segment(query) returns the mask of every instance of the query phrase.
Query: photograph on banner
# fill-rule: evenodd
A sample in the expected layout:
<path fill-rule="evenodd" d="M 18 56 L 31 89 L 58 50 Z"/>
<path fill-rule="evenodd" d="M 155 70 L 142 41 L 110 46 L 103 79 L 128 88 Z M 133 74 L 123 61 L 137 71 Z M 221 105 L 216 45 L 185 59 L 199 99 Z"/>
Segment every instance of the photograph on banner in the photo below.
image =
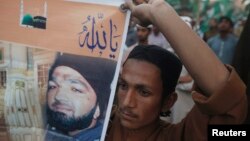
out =
<path fill-rule="evenodd" d="M 118 78 L 119 64 L 122 52 L 122 48 L 126 34 L 129 14 L 120 12 L 119 7 L 111 4 L 105 4 L 105 0 L 96 4 L 94 3 L 88 3 L 84 0 L 56 0 L 52 1 L 44 0 L 1 0 L 0 13 L 10 13 L 0 15 L 0 109 L 0 140 L 11 141 L 31 141 L 35 140 L 46 141 L 53 141 L 58 140 L 62 141 L 81 140 L 92 141 L 104 140 L 100 137 L 105 135 L 105 127 L 109 116 L 107 111 L 111 108 L 115 90 L 116 82 Z"/>
<path fill-rule="evenodd" d="M 20 45 L 15 43 L 1 42 L 1 45 L 10 56 L 6 56 L 6 63 L 12 65 L 11 69 L 1 70 L 1 89 L 2 102 L 4 105 L 1 110 L 1 118 L 5 118 L 5 122 L 1 126 L 5 125 L 6 132 L 10 134 L 10 140 L 20 140 L 30 138 L 50 140 L 71 140 L 75 138 L 86 140 L 97 137 L 100 138 L 104 121 L 107 106 L 111 90 L 111 84 L 113 80 L 117 63 L 115 60 L 102 58 L 77 55 L 66 53 L 61 53 L 39 49 L 29 47 L 25 45 Z M 30 130 L 26 127 L 32 127 Z"/>

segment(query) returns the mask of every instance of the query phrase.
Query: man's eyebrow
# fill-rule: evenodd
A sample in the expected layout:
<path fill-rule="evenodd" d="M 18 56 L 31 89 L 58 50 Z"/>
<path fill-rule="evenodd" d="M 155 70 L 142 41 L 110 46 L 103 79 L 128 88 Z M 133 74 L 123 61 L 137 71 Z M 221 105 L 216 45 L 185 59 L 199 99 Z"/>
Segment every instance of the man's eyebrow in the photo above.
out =
<path fill-rule="evenodd" d="M 87 84 L 82 81 L 76 78 L 68 78 L 64 81 L 68 81 L 74 84 L 80 84 L 87 88 L 89 87 L 86 85 Z M 49 81 L 52 81 L 56 83 L 57 84 L 58 84 L 57 79 L 57 77 L 53 76 L 52 77 Z M 86 81 L 87 81 L 87 80 L 86 79 Z"/>
<path fill-rule="evenodd" d="M 146 84 L 142 83 L 138 83 L 140 84 L 135 84 L 133 85 L 137 88 L 146 88 L 151 90 L 152 88 Z M 122 83 L 127 83 L 126 79 L 125 79 L 121 77 L 118 78 L 118 84 L 119 82 Z"/>
<path fill-rule="evenodd" d="M 125 82 L 127 81 L 120 76 L 118 79 L 118 82 L 123 81 L 121 82 Z"/>
<path fill-rule="evenodd" d="M 150 87 L 146 85 L 142 84 L 137 84 L 136 87 L 141 89 L 144 88 L 150 89 Z"/>
<path fill-rule="evenodd" d="M 49 78 L 49 81 L 53 81 L 53 82 L 57 83 L 57 78 L 55 76 L 51 76 L 53 77 Z"/>
<path fill-rule="evenodd" d="M 80 84 L 87 88 L 88 88 L 87 85 L 87 84 L 80 80 L 75 78 L 69 78 L 65 80 L 68 81 L 74 84 Z"/>

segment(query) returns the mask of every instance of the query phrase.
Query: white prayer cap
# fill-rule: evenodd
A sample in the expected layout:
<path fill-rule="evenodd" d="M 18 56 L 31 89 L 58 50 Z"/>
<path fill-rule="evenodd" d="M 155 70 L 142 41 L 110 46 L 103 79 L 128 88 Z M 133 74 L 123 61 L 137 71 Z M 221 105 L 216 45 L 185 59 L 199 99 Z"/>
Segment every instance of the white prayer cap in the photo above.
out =
<path fill-rule="evenodd" d="M 151 24 L 146 27 L 142 26 L 138 24 L 136 24 L 136 27 L 143 28 L 145 28 L 152 29 L 153 25 Z"/>
<path fill-rule="evenodd" d="M 191 29 L 192 26 L 191 25 L 192 19 L 190 17 L 186 16 L 181 16 L 181 18 Z"/>

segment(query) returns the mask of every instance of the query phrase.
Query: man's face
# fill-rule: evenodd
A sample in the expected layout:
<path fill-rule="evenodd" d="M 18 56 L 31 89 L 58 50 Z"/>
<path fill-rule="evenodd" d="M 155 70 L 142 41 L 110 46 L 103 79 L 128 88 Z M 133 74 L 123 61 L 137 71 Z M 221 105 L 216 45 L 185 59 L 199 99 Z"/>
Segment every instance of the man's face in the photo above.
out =
<path fill-rule="evenodd" d="M 60 66 L 55 68 L 54 72 L 53 72 L 51 80 L 49 80 L 49 83 L 47 95 L 47 99 L 48 107 L 51 111 L 59 113 L 63 115 L 67 118 L 76 119 L 78 119 L 89 114 L 90 112 L 96 105 L 97 98 L 95 93 L 93 89 L 87 81 L 80 73 L 73 69 L 69 67 L 64 66 Z"/>
<path fill-rule="evenodd" d="M 160 70 L 154 65 L 145 61 L 142 61 L 134 59 L 128 59 L 124 65 L 121 76 L 120 75 L 119 81 L 118 98 L 120 117 L 121 123 L 124 127 L 132 129 L 137 129 L 145 126 L 152 123 L 158 119 L 161 108 L 161 102 L 163 89 L 162 85 L 161 74 Z"/>
<path fill-rule="evenodd" d="M 137 35 L 139 42 L 143 42 L 147 41 L 149 34 L 150 34 L 150 30 L 144 27 L 141 27 L 137 26 Z"/>
<path fill-rule="evenodd" d="M 159 29 L 155 26 L 153 28 L 153 32 L 156 36 L 157 35 L 160 33 Z"/>
<path fill-rule="evenodd" d="M 212 18 L 209 22 L 209 26 L 212 27 L 216 27 L 217 26 L 217 22 L 216 19 Z"/>
<path fill-rule="evenodd" d="M 225 19 L 224 19 L 219 23 L 218 27 L 220 32 L 229 32 L 231 30 L 231 26 L 229 21 Z"/>

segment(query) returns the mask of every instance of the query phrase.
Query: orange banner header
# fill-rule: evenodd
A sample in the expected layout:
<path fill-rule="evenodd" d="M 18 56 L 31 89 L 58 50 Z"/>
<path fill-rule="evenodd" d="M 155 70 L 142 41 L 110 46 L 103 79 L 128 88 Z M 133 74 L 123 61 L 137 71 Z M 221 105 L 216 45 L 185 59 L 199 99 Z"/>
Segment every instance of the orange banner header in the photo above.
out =
<path fill-rule="evenodd" d="M 98 5 L 85 3 L 55 0 L 51 0 L 47 1 L 43 0 L 0 0 L 1 5 L 0 6 L 0 40 L 22 44 L 32 47 L 47 49 L 51 50 L 71 53 L 81 55 L 93 56 L 107 58 L 117 60 L 122 44 L 122 40 L 125 24 L 125 14 L 119 11 L 119 8 L 114 6 Z"/>

